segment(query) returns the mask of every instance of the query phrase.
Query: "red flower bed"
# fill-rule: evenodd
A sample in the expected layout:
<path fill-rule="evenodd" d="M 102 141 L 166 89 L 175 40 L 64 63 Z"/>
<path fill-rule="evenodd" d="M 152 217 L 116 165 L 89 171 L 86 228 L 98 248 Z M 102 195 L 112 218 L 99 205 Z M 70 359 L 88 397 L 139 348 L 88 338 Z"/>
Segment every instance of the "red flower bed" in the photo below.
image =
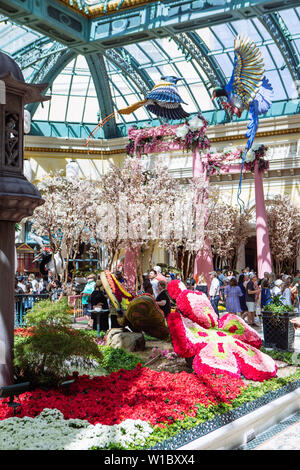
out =
<path fill-rule="evenodd" d="M 133 371 L 121 370 L 108 376 L 94 377 L 80 376 L 70 388 L 68 393 L 56 389 L 47 391 L 37 390 L 19 395 L 19 402 L 23 405 L 17 413 L 18 417 L 35 417 L 45 408 L 55 408 L 61 411 L 66 419 L 75 418 L 86 420 L 92 424 L 100 423 L 110 425 L 117 424 L 127 419 L 141 419 L 149 422 L 153 425 L 157 424 L 161 426 L 172 422 L 176 419 L 182 419 L 186 416 L 196 416 L 197 408 L 196 404 L 201 404 L 207 407 L 212 404 L 223 402 L 229 403 L 237 397 L 245 386 L 244 382 L 240 379 L 225 376 L 217 376 L 207 375 L 200 378 L 195 375 L 184 372 L 173 374 L 166 372 L 156 372 L 138 365 Z M 2 420 L 12 416 L 12 410 L 6 406 L 6 401 L 1 401 L 0 406 L 0 419 Z"/>
<path fill-rule="evenodd" d="M 34 332 L 34 328 L 32 327 L 30 328 L 15 328 L 14 333 L 15 336 L 19 336 L 26 337 L 33 336 Z"/>

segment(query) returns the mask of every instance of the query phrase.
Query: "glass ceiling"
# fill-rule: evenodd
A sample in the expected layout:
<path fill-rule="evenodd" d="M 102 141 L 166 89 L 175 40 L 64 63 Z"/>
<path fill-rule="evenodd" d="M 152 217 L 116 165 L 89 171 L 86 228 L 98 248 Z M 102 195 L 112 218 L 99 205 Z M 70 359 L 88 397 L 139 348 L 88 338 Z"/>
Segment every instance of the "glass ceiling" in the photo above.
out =
<path fill-rule="evenodd" d="M 221 116 L 220 121 L 225 118 L 225 113 L 217 112 L 220 108 L 218 104 L 211 101 L 211 80 L 198 57 L 183 47 L 174 35 L 173 38 L 157 39 L 126 46 L 115 51 L 124 58 L 128 66 L 127 69 L 118 65 L 118 61 L 112 60 L 111 50 L 104 57 L 105 71 L 99 69 L 99 74 L 106 72 L 111 93 L 107 89 L 107 96 L 111 95 L 113 110 L 120 109 L 144 98 L 143 91 L 149 89 L 149 83 L 157 83 L 162 75 L 172 75 L 185 77 L 178 85 L 179 92 L 185 102 L 184 109 L 191 113 L 201 112 L 216 123 L 212 116 Z M 228 82 L 232 72 L 234 54 L 233 49 L 234 37 L 239 33 L 245 33 L 260 47 L 265 65 L 265 74 L 272 84 L 275 91 L 275 100 L 272 107 L 282 114 L 299 112 L 299 97 L 297 88 L 298 81 L 291 74 L 286 62 L 286 58 L 278 46 L 278 41 L 271 36 L 264 24 L 258 17 L 199 29 L 192 32 L 194 39 L 205 46 L 208 59 L 212 60 L 223 75 L 223 81 Z M 84 56 L 74 54 L 73 58 L 50 81 L 51 85 L 46 94 L 51 95 L 51 100 L 31 109 L 33 122 L 38 122 L 41 130 L 43 122 L 78 124 L 89 127 L 95 125 L 105 114 L 99 105 L 94 78 Z M 21 67 L 26 81 L 31 82 L 39 82 L 43 68 L 49 72 L 57 57 L 67 51 L 67 47 L 23 26 L 18 26 L 0 14 L 0 50 L 12 56 Z M 292 47 L 295 60 L 299 65 L 300 39 L 300 7 L 281 11 L 275 14 L 280 28 Z M 143 108 L 130 115 L 117 115 L 116 122 L 124 135 L 129 124 L 150 125 L 157 119 Z M 132 69 L 144 78 L 144 90 L 139 85 L 131 73 Z"/>

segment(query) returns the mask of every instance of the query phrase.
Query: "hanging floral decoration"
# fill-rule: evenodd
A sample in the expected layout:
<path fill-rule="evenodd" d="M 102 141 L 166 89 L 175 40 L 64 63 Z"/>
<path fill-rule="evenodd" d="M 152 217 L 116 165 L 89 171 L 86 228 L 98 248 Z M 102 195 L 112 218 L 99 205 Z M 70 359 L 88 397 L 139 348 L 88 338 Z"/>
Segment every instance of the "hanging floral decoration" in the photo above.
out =
<path fill-rule="evenodd" d="M 206 374 L 228 374 L 234 377 L 238 377 L 242 374 L 245 378 L 260 381 L 276 376 L 277 367 L 274 359 L 258 350 L 261 346 L 261 339 L 257 332 L 236 315 L 230 314 L 223 316 L 220 320 L 212 315 L 204 304 L 203 295 L 197 296 L 194 291 L 185 290 L 176 296 L 177 310 L 170 313 L 167 319 L 174 350 L 180 357 L 194 357 L 193 366 L 195 373 L 199 375 Z M 168 292 L 178 291 L 178 282 L 173 286 L 171 281 L 168 285 Z"/>
<path fill-rule="evenodd" d="M 265 145 L 261 145 L 250 149 L 245 158 L 244 166 L 244 170 L 254 172 L 254 170 L 256 162 L 258 162 L 258 167 L 259 171 L 269 170 L 269 161 L 264 158 L 268 155 L 268 147 L 264 146 Z"/>
<path fill-rule="evenodd" d="M 206 135 L 206 131 L 208 123 L 202 116 L 196 116 L 183 124 L 177 125 L 172 125 L 166 124 L 156 127 L 139 128 L 136 126 L 131 126 L 128 131 L 129 142 L 126 147 L 126 151 L 129 156 L 139 155 L 165 151 L 182 149 L 187 150 L 192 150 L 197 144 L 201 150 L 209 149 L 210 145 L 210 142 Z"/>

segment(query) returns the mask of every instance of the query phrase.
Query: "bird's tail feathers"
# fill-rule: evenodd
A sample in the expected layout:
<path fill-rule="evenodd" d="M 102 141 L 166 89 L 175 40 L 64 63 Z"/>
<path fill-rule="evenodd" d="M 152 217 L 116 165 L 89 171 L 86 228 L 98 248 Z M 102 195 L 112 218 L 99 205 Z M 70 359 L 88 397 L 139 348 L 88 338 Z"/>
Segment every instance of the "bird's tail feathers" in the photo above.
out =
<path fill-rule="evenodd" d="M 89 136 L 86 142 L 85 146 L 88 146 L 91 139 L 93 142 L 94 135 L 96 131 L 101 129 L 106 123 L 116 116 L 117 113 L 114 112 L 107 116 L 100 122 L 98 124 L 89 135 Z"/>
<path fill-rule="evenodd" d="M 137 110 L 138 109 L 146 104 L 147 100 L 144 100 L 137 102 L 125 108 L 123 108 L 119 110 L 118 111 L 119 114 L 130 114 Z"/>
<path fill-rule="evenodd" d="M 98 123 L 98 124 L 89 135 L 89 136 L 85 145 L 88 146 L 91 140 L 92 142 L 96 131 L 101 129 L 101 128 L 118 114 L 130 114 L 146 104 L 147 100 L 143 100 L 138 102 L 137 102 L 125 108 L 121 109 L 116 112 L 112 113 L 104 118 L 101 122 Z"/>

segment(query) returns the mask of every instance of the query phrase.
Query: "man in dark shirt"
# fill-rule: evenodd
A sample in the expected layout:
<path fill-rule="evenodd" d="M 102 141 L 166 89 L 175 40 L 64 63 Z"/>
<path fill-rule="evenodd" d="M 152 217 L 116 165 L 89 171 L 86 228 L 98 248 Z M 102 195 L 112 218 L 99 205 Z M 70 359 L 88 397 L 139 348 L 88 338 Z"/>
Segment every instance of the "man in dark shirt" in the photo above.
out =
<path fill-rule="evenodd" d="M 162 280 L 158 282 L 158 295 L 156 298 L 156 302 L 164 313 L 166 319 L 171 310 L 171 305 L 169 297 L 167 291 L 167 283 Z"/>
<path fill-rule="evenodd" d="M 94 292 L 91 293 L 90 300 L 91 306 L 93 310 L 96 308 L 100 308 L 103 310 L 107 310 L 106 312 L 102 312 L 99 314 L 100 326 L 100 331 L 107 331 L 109 328 L 108 318 L 109 310 L 107 299 L 105 292 L 102 285 L 102 282 L 98 280 L 96 283 Z M 93 329 L 97 331 L 97 316 L 94 312 L 91 316 L 93 321 Z"/>
<path fill-rule="evenodd" d="M 255 284 L 257 281 L 257 276 L 253 275 L 248 282 L 246 286 L 246 288 L 245 299 L 248 311 L 248 324 L 251 326 L 259 326 L 254 322 L 256 310 L 255 295 L 260 292 L 260 287 L 256 288 Z"/>

